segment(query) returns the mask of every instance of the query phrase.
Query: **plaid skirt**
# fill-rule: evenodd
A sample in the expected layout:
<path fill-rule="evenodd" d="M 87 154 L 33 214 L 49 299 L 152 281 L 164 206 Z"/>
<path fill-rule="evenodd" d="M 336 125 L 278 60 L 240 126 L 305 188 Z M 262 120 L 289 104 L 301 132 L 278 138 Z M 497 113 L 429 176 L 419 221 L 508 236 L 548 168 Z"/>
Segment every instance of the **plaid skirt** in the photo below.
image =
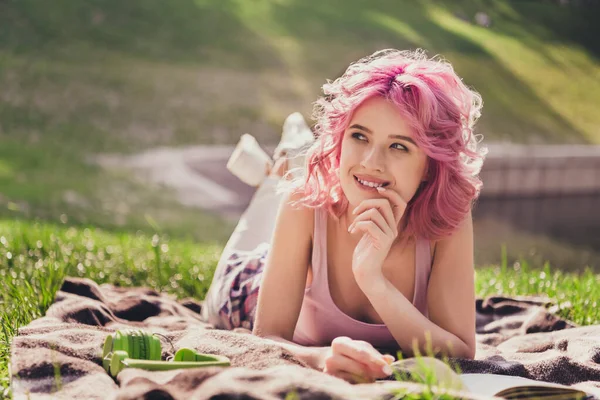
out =
<path fill-rule="evenodd" d="M 249 252 L 235 251 L 228 255 L 223 270 L 216 273 L 211 284 L 211 301 L 212 305 L 208 311 L 212 314 L 211 319 L 218 328 L 231 330 L 240 327 L 252 330 L 255 316 L 259 290 L 262 279 L 262 275 L 270 245 L 263 243 L 254 250 Z"/>

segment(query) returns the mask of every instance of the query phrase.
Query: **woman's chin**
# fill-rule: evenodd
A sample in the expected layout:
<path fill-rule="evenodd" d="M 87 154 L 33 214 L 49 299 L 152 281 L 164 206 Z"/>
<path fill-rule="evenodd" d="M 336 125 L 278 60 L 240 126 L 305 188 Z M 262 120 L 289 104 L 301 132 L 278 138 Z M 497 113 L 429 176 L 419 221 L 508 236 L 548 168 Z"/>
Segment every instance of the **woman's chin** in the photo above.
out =
<path fill-rule="evenodd" d="M 357 207 L 363 201 L 369 197 L 365 196 L 361 196 L 353 191 L 347 191 L 349 192 L 344 192 L 345 197 L 348 203 L 348 206 L 351 212 L 355 207 Z"/>
<path fill-rule="evenodd" d="M 352 182 L 350 187 L 344 190 L 344 192 L 349 201 L 349 202 L 358 204 L 363 201 L 367 199 L 375 198 L 380 196 L 378 192 L 375 188 L 365 187 L 358 187 L 359 183 Z"/>

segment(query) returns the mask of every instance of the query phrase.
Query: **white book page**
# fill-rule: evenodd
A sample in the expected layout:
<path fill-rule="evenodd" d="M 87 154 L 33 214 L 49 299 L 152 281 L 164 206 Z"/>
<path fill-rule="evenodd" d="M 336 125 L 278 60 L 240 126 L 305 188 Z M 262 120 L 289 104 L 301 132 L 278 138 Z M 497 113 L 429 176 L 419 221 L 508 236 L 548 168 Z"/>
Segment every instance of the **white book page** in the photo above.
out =
<path fill-rule="evenodd" d="M 534 380 L 520 377 L 492 374 L 475 374 L 461 374 L 460 377 L 463 383 L 470 392 L 483 395 L 489 395 L 493 396 L 505 389 L 513 387 L 524 386 L 543 386 L 569 388 L 569 387 L 562 385 Z"/>

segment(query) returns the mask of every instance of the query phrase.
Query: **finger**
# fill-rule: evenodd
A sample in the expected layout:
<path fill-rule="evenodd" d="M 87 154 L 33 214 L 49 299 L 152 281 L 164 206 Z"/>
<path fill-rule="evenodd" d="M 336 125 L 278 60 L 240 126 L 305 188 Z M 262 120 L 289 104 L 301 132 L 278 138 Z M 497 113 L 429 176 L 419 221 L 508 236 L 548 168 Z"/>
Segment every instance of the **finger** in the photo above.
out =
<path fill-rule="evenodd" d="M 351 353 L 350 357 L 356 356 L 356 359 L 363 364 L 364 368 L 367 368 L 369 374 L 368 376 L 373 379 L 380 379 L 385 378 L 391 375 L 392 371 L 383 355 L 368 342 L 356 340 L 352 340 L 349 344 Z M 387 369 L 387 371 L 383 369 Z"/>
<path fill-rule="evenodd" d="M 385 366 L 387 364 L 383 357 L 370 343 L 366 342 L 353 340 L 347 337 L 340 336 L 342 337 L 336 337 L 332 342 L 331 347 L 333 352 L 345 355 L 353 359 L 361 361 L 364 364 L 370 365 L 371 364 L 381 367 Z"/>
<path fill-rule="evenodd" d="M 395 218 L 392 207 L 392 203 L 386 198 L 379 198 L 377 199 L 369 199 L 361 202 L 353 211 L 353 215 L 358 215 L 366 210 L 371 208 L 375 208 L 379 210 L 384 217 L 390 227 L 397 227 L 398 224 L 396 223 Z"/>
<path fill-rule="evenodd" d="M 395 237 L 396 230 L 394 225 L 390 226 L 387 220 L 383 217 L 378 209 L 371 208 L 358 215 L 350 226 L 348 231 L 351 232 L 356 224 L 361 221 L 372 221 L 384 232 Z"/>
<path fill-rule="evenodd" d="M 344 372 L 365 380 L 373 379 L 371 375 L 371 372 L 368 366 L 343 354 L 334 352 L 332 355 L 325 360 L 325 365 L 324 372 L 337 376 L 340 372 Z"/>
<path fill-rule="evenodd" d="M 355 345 L 363 348 L 375 355 L 376 359 L 384 361 L 383 362 L 379 361 L 374 363 L 370 361 L 368 365 L 371 369 L 371 376 L 377 379 L 386 378 L 392 374 L 392 370 L 390 364 L 394 359 L 394 357 L 388 354 L 382 355 L 371 343 L 364 341 L 354 341 Z"/>
<path fill-rule="evenodd" d="M 393 363 L 395 361 L 395 357 L 392 355 L 388 354 L 384 354 L 383 356 L 386 362 L 389 364 Z"/>
<path fill-rule="evenodd" d="M 378 203 L 362 204 L 355 209 L 357 216 L 354 220 L 353 223 L 360 219 L 359 218 L 360 216 L 371 215 L 374 213 L 380 214 L 386 224 L 380 224 L 381 229 L 386 231 L 385 226 L 389 227 L 392 233 L 396 234 L 398 229 L 398 225 L 395 221 L 393 213 L 391 207 L 390 202 L 386 199 L 379 199 L 380 201 Z M 352 226 L 352 223 L 349 228 L 349 230 Z M 377 220 L 379 221 L 379 217 Z"/>
<path fill-rule="evenodd" d="M 377 248 L 380 249 L 382 245 L 386 242 L 386 238 L 388 235 L 384 232 L 372 221 L 358 221 L 355 225 L 351 233 L 362 232 L 366 233 L 371 236 L 372 239 Z M 391 242 L 394 239 L 390 239 Z"/>
<path fill-rule="evenodd" d="M 376 379 L 372 378 L 367 379 L 359 376 L 354 375 L 350 373 L 342 371 L 340 371 L 334 376 L 336 376 L 350 383 L 355 384 L 370 383 L 374 383 Z"/>
<path fill-rule="evenodd" d="M 394 216 L 396 223 L 399 223 L 405 211 L 407 204 L 402 197 L 398 193 L 393 190 L 388 190 L 382 187 L 377 188 L 378 192 L 386 198 L 391 202 Z"/>

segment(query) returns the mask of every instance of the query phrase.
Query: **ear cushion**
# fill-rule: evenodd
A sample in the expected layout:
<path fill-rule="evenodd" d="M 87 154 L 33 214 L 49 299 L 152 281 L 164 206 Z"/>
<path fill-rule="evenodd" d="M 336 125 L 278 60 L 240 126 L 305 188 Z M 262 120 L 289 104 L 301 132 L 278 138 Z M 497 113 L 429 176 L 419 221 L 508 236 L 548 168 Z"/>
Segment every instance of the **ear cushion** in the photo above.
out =
<path fill-rule="evenodd" d="M 129 354 L 130 352 L 129 345 L 129 341 L 122 331 L 117 331 L 115 334 L 113 342 L 113 352 L 118 351 L 123 351 Z"/>
<path fill-rule="evenodd" d="M 151 333 L 146 332 L 140 329 L 127 330 L 127 336 L 130 337 L 130 343 L 132 343 L 130 357 L 135 359 L 146 360 L 160 360 L 161 356 L 160 341 Z"/>
<path fill-rule="evenodd" d="M 133 343 L 133 352 L 134 353 L 129 356 L 135 359 L 142 359 L 142 347 L 143 337 L 136 331 L 129 333 Z"/>
<path fill-rule="evenodd" d="M 105 341 L 103 351 L 105 357 L 109 352 L 122 351 L 127 353 L 129 358 L 144 360 L 153 360 L 160 361 L 162 356 L 161 342 L 154 334 L 138 329 L 122 329 L 116 331 L 113 335 L 108 335 Z"/>
<path fill-rule="evenodd" d="M 147 334 L 145 333 L 141 333 L 140 331 L 140 351 L 139 358 L 144 360 L 148 360 L 149 358 L 148 345 L 148 341 L 149 339 Z"/>
<path fill-rule="evenodd" d="M 124 367 L 122 363 L 125 359 L 129 357 L 130 356 L 126 353 L 122 351 L 115 351 L 111 359 L 110 368 L 110 373 L 115 379 L 118 374 Z"/>
<path fill-rule="evenodd" d="M 153 341 L 154 343 L 155 338 L 153 335 L 149 335 L 147 344 L 148 346 L 147 350 L 148 352 L 148 359 L 151 360 L 156 360 L 155 355 L 155 350 L 153 346 Z"/>
<path fill-rule="evenodd" d="M 137 359 L 137 357 L 139 353 L 138 346 L 136 346 L 137 341 L 134 337 L 135 335 L 130 331 L 124 336 L 127 338 L 129 346 L 129 353 L 128 351 L 129 358 L 132 358 Z"/>
<path fill-rule="evenodd" d="M 152 336 L 151 347 L 151 360 L 161 361 L 162 357 L 162 351 L 160 339 L 155 336 Z"/>
<path fill-rule="evenodd" d="M 113 335 L 109 334 L 105 339 L 103 350 L 102 361 L 104 369 L 108 372 L 109 372 L 110 366 L 110 360 L 109 353 L 112 357 L 111 351 L 112 353 L 113 341 Z"/>
<path fill-rule="evenodd" d="M 111 334 L 110 334 L 106 336 L 105 341 L 103 347 L 103 357 L 105 357 L 112 351 L 113 345 L 114 336 Z"/>

